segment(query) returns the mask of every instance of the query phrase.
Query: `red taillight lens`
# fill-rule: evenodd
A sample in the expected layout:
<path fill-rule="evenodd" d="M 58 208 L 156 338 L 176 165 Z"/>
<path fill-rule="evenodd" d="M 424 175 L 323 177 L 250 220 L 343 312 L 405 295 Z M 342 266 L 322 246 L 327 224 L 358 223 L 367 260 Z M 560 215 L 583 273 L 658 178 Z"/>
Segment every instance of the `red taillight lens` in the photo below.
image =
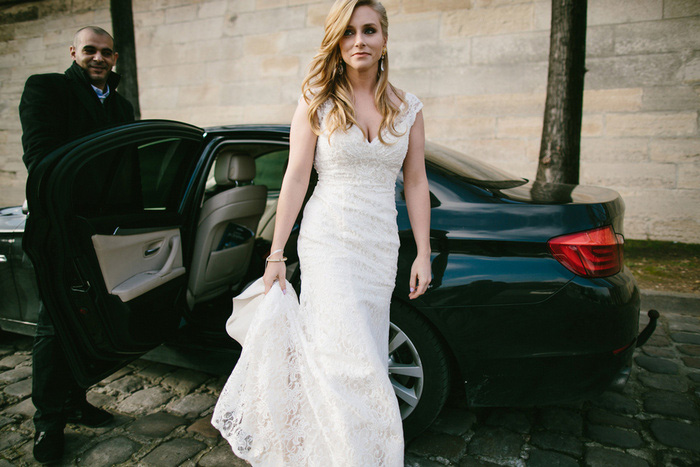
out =
<path fill-rule="evenodd" d="M 615 233 L 610 225 L 596 229 L 557 237 L 549 240 L 548 245 L 554 257 L 568 269 L 578 275 L 586 277 L 604 277 L 616 274 L 621 270 L 623 259 L 623 237 Z"/>

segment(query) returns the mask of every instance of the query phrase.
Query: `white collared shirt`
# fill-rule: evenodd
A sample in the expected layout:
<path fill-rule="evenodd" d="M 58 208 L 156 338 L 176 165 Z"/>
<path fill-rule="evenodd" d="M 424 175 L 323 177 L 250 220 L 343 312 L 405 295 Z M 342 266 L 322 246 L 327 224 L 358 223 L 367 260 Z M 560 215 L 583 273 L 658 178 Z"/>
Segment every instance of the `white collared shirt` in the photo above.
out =
<path fill-rule="evenodd" d="M 106 84 L 106 89 L 107 90 L 103 91 L 99 88 L 93 85 L 91 85 L 100 101 L 104 104 L 105 99 L 109 96 L 110 92 L 109 86 L 107 85 Z"/>

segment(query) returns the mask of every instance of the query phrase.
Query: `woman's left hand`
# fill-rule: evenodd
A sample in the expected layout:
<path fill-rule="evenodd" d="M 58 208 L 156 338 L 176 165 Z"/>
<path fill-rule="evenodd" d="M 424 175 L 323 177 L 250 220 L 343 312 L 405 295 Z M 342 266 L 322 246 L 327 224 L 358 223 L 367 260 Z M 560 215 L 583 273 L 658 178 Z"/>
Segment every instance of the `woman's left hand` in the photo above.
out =
<path fill-rule="evenodd" d="M 414 299 L 425 293 L 431 281 L 431 270 L 430 255 L 418 256 L 414 261 L 411 269 L 410 280 L 409 284 L 410 288 L 409 298 Z"/>

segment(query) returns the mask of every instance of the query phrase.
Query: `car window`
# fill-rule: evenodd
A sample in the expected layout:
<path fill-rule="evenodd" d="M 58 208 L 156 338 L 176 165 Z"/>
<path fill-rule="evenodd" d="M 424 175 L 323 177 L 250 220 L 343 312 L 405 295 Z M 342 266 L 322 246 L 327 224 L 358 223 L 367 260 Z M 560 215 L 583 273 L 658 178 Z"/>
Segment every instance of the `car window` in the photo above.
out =
<path fill-rule="evenodd" d="M 228 144 L 219 148 L 219 153 L 226 151 L 233 151 L 239 154 L 246 154 L 255 158 L 256 174 L 252 182 L 255 185 L 267 186 L 268 191 L 268 196 L 277 196 L 281 187 L 282 181 L 287 164 L 289 153 L 289 149 L 286 144 L 282 145 L 268 142 L 241 142 Z M 208 175 L 206 183 L 206 193 L 212 193 L 217 191 L 217 183 L 215 177 L 215 164 L 213 164 Z"/>
<path fill-rule="evenodd" d="M 176 138 L 170 138 L 140 145 L 137 149 L 139 158 L 144 210 L 172 210 L 177 209 L 187 183 L 185 179 L 189 162 L 195 159 L 188 156 L 197 150 L 198 144 L 193 141 Z"/>
<path fill-rule="evenodd" d="M 429 164 L 437 167 L 451 174 L 467 180 L 472 183 L 488 188 L 509 188 L 526 184 L 527 180 L 509 173 L 484 162 L 475 159 L 471 157 L 440 145 L 434 143 L 426 142 L 425 149 L 426 160 Z"/>
<path fill-rule="evenodd" d="M 259 156 L 256 160 L 256 176 L 254 180 L 254 184 L 267 186 L 269 192 L 279 192 L 289 156 L 289 151 L 286 147 L 285 149 L 275 151 Z"/>
<path fill-rule="evenodd" d="M 196 154 L 200 141 L 181 138 L 159 138 L 154 140 L 109 148 L 89 158 L 79 170 L 74 181 L 72 197 L 77 212 L 86 215 L 136 213 L 147 211 L 165 211 L 176 212 L 189 182 L 190 166 L 198 159 L 191 154 Z"/>

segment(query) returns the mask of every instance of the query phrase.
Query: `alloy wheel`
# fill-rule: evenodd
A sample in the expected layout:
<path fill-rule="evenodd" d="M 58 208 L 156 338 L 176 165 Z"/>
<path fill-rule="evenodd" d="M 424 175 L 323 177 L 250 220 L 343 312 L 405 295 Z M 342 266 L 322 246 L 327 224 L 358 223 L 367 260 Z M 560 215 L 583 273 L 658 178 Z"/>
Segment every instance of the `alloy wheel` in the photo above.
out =
<path fill-rule="evenodd" d="M 393 323 L 390 323 L 389 341 L 388 368 L 389 377 L 398 400 L 402 419 L 406 419 L 413 411 L 419 403 L 422 394 L 424 383 L 424 375 L 422 363 L 416 347 L 406 334 Z"/>

